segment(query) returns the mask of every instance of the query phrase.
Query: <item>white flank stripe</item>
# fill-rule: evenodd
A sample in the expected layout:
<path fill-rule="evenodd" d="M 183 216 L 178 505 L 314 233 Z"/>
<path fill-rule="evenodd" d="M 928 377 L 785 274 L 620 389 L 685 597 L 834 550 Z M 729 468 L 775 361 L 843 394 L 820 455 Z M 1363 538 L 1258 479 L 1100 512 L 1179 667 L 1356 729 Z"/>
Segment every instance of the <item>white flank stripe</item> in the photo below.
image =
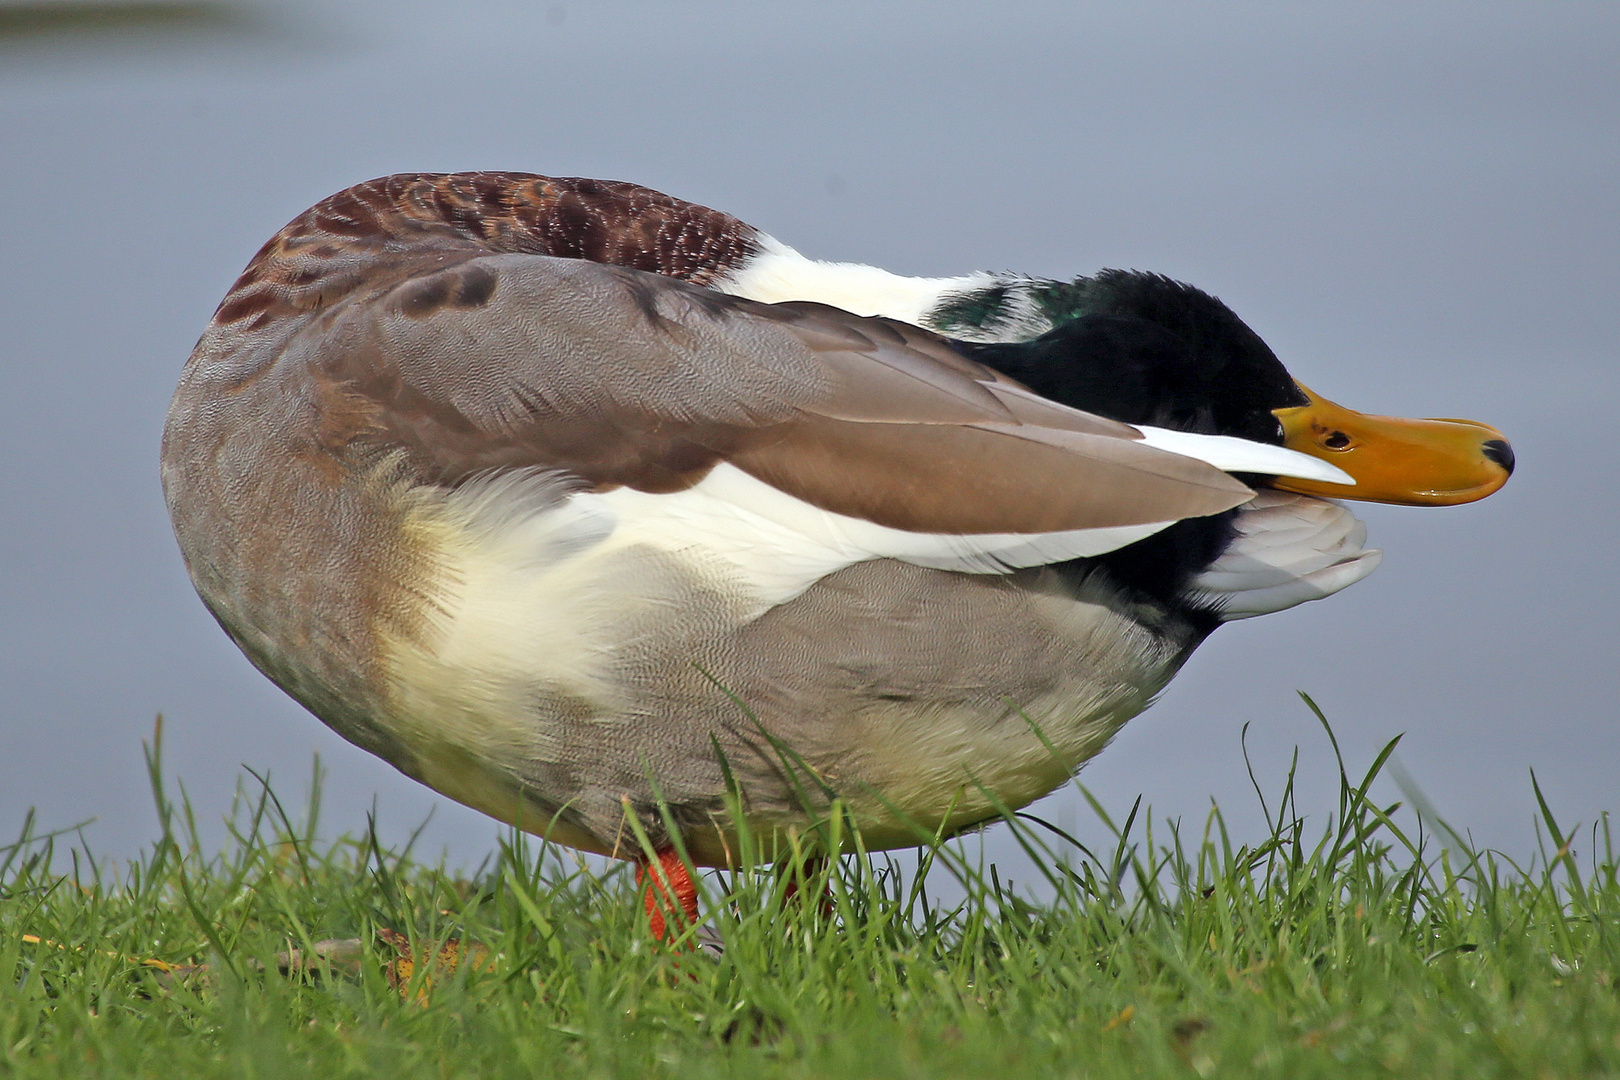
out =
<path fill-rule="evenodd" d="M 727 564 L 765 608 L 788 601 L 824 576 L 855 563 L 877 558 L 891 558 L 928 567 L 976 573 L 1006 573 L 1018 568 L 1101 554 L 1154 534 L 1172 522 L 1039 534 L 989 534 L 951 535 L 910 532 L 823 510 L 757 480 L 732 465 L 721 463 L 700 484 L 679 493 L 649 494 L 622 487 L 606 494 L 579 494 L 571 499 L 596 504 L 617 517 L 618 524 L 602 550 L 641 545 L 681 555 L 699 564 Z"/>

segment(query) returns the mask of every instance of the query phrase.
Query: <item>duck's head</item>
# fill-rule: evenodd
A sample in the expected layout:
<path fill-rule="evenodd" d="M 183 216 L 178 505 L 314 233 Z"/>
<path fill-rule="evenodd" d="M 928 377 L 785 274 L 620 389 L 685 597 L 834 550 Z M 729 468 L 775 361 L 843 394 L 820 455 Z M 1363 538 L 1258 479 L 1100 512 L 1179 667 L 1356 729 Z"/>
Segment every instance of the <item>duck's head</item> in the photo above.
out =
<path fill-rule="evenodd" d="M 1302 494 L 1411 505 L 1451 505 L 1478 500 L 1501 488 L 1514 468 L 1514 454 L 1500 431 L 1478 422 L 1445 418 L 1409 419 L 1363 414 L 1336 404 L 1299 385 L 1264 341 L 1218 299 L 1194 287 L 1155 274 L 1112 270 L 1071 282 L 1052 282 L 1031 297 L 1058 326 L 1034 340 L 1014 344 L 964 345 L 965 350 L 1051 399 L 1122 421 L 1280 444 L 1330 462 L 1356 479 L 1353 485 L 1283 478 L 1258 478 L 1259 483 Z"/>

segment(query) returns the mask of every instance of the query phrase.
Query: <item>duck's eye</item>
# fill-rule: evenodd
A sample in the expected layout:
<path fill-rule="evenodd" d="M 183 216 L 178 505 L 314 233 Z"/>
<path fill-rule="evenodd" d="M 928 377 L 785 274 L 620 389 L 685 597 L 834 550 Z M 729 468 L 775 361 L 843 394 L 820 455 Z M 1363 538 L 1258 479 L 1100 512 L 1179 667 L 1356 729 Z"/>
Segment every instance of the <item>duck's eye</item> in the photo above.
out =
<path fill-rule="evenodd" d="M 1332 431 L 1321 440 L 1324 447 L 1333 450 L 1343 450 L 1349 448 L 1352 441 L 1349 435 L 1341 431 Z"/>

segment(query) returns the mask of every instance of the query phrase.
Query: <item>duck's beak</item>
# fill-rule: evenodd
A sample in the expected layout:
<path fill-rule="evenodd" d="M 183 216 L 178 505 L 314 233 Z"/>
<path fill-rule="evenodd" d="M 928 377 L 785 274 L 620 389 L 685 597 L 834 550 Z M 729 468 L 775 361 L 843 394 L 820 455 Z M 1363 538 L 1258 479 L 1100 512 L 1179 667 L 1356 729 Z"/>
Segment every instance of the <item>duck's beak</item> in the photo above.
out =
<path fill-rule="evenodd" d="M 1270 483 L 1273 488 L 1302 494 L 1410 505 L 1451 505 L 1474 501 L 1496 492 L 1506 481 L 1514 468 L 1514 452 L 1500 432 L 1482 423 L 1453 419 L 1407 419 L 1362 414 L 1330 402 L 1301 386 L 1310 404 L 1273 410 L 1282 425 L 1286 447 L 1329 461 L 1355 478 L 1355 486 L 1280 477 Z"/>

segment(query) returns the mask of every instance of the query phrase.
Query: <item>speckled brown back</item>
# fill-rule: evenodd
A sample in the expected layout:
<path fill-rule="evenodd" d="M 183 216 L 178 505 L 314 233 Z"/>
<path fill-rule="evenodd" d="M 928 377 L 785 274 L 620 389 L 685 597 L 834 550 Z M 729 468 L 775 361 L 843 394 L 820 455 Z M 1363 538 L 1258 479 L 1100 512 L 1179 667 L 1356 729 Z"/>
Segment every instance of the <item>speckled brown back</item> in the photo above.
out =
<path fill-rule="evenodd" d="M 455 252 L 541 254 L 636 269 L 708 285 L 759 251 L 756 229 L 729 215 L 631 183 L 511 172 L 401 173 L 360 183 L 328 197 L 295 218 L 260 249 L 215 312 L 217 326 L 249 321 L 244 329 L 256 329 L 284 310 L 316 310 L 353 287 L 350 271 L 355 254 Z"/>

